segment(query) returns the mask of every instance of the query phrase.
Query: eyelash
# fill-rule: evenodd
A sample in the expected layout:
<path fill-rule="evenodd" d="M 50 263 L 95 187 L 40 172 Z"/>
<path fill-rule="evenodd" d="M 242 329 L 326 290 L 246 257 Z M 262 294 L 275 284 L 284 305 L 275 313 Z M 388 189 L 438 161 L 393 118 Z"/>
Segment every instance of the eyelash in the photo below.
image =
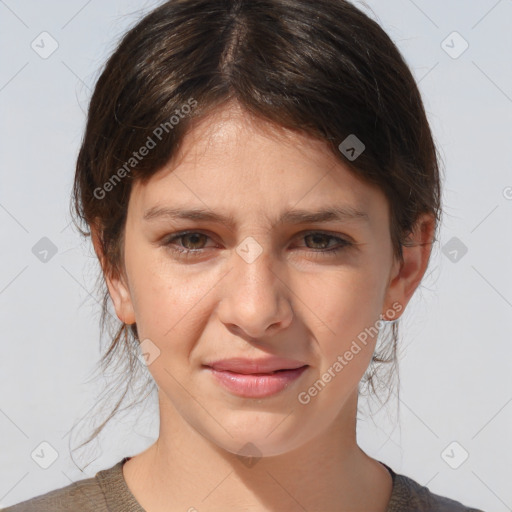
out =
<path fill-rule="evenodd" d="M 183 232 L 175 233 L 164 241 L 162 245 L 183 258 L 191 258 L 202 255 L 205 249 L 196 249 L 196 250 L 180 248 L 172 243 L 175 241 L 181 239 L 189 235 L 203 235 L 210 238 L 207 234 L 199 231 L 185 231 Z M 311 231 L 303 234 L 301 238 L 313 235 L 320 235 L 339 242 L 340 245 L 330 249 L 310 249 L 315 258 L 324 257 L 335 256 L 344 249 L 354 245 L 352 242 L 326 232 L 318 231 Z"/>

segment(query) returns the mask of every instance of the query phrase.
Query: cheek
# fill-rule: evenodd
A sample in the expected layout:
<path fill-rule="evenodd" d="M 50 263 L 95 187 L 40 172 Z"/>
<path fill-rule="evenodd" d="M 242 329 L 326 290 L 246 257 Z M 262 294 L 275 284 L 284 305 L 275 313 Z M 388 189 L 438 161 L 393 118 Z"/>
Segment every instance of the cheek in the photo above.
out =
<path fill-rule="evenodd" d="M 312 332 L 317 341 L 319 350 L 322 354 L 323 366 L 329 367 L 337 361 L 339 356 L 346 355 L 345 359 L 353 370 L 359 372 L 365 370 L 371 359 L 378 335 L 380 325 L 379 318 L 382 306 L 381 285 L 377 277 L 373 277 L 368 269 L 359 269 L 330 274 L 328 278 L 322 279 L 322 286 L 310 287 L 307 297 L 309 297 L 307 304 L 312 324 L 318 327 Z"/>
<path fill-rule="evenodd" d="M 312 313 L 317 315 L 325 325 L 325 329 L 334 336 L 343 337 L 356 334 L 353 329 L 366 327 L 368 323 L 373 323 L 377 320 L 382 308 L 382 284 L 379 272 L 374 269 L 361 265 L 357 267 L 344 268 L 338 271 L 328 272 L 321 276 L 311 276 L 304 285 L 301 295 L 307 298 L 306 303 Z"/>
<path fill-rule="evenodd" d="M 130 260 L 126 260 L 127 268 L 130 274 L 131 292 L 136 321 L 140 337 L 149 338 L 160 344 L 169 340 L 186 340 L 192 335 L 191 330 L 200 328 L 202 315 L 200 305 L 210 289 L 214 287 L 219 278 L 210 272 L 190 272 L 175 264 L 171 264 L 164 251 L 154 250 L 147 251 L 141 250 L 131 252 Z"/>

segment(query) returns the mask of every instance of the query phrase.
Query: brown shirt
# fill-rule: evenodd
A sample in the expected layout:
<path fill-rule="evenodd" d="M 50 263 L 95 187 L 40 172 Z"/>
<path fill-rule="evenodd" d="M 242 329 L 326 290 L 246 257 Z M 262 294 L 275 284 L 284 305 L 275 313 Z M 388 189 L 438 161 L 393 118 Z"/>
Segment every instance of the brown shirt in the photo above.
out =
<path fill-rule="evenodd" d="M 81 480 L 62 488 L 54 490 L 2 510 L 1 512 L 145 512 L 130 491 L 123 477 L 122 466 L 130 457 L 126 457 L 110 468 L 98 472 L 95 477 Z M 384 464 L 390 473 L 393 481 L 392 494 L 386 512 L 484 512 L 477 509 L 467 507 L 456 501 L 432 493 L 426 488 L 406 476 L 396 473 L 390 468 Z"/>

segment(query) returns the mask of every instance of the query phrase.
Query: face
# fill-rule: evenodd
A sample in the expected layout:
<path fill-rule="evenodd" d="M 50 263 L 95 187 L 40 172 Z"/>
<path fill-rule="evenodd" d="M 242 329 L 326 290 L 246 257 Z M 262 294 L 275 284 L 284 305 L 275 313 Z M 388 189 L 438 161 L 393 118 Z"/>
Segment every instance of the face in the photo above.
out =
<path fill-rule="evenodd" d="M 374 352 L 380 315 L 390 311 L 397 317 L 411 294 L 397 262 L 393 261 L 387 200 L 381 191 L 360 181 L 320 142 L 291 132 L 273 131 L 271 126 L 252 120 L 234 106 L 200 122 L 185 138 L 179 154 L 144 185 L 135 184 L 129 202 L 125 235 L 125 277 L 107 282 L 119 318 L 127 324 L 136 322 L 140 338 L 150 354 L 148 367 L 159 388 L 161 404 L 177 413 L 195 430 L 234 454 L 247 442 L 255 444 L 263 455 L 276 455 L 293 449 L 316 437 L 340 418 L 349 398 L 353 396 Z M 303 370 L 280 372 L 280 377 L 247 375 L 239 377 L 207 366 L 212 362 L 232 358 L 263 359 L 274 357 L 292 360 Z M 231 220 L 232 224 L 207 216 L 191 218 L 182 212 L 199 209 Z M 332 215 L 307 216 L 330 209 Z"/>

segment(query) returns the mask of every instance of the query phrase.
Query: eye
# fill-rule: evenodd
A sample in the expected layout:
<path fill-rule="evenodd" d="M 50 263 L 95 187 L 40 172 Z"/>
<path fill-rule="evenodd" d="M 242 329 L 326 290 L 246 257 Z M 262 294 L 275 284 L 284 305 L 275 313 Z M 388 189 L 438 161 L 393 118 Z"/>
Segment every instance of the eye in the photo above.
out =
<path fill-rule="evenodd" d="M 191 258 L 200 256 L 205 252 L 208 247 L 204 246 L 211 237 L 205 233 L 192 231 L 186 231 L 173 234 L 165 239 L 161 244 L 176 254 L 180 258 Z M 314 257 L 327 257 L 336 255 L 344 249 L 354 245 L 354 243 L 335 235 L 325 232 L 308 232 L 300 234 L 299 239 L 306 241 L 306 249 L 312 249 L 308 251 Z M 298 246 L 302 249 L 305 246 Z"/>
<path fill-rule="evenodd" d="M 312 245 L 319 245 L 322 247 L 309 247 L 323 251 L 335 251 L 339 250 L 343 247 L 352 244 L 349 242 L 339 237 L 322 232 L 315 232 L 304 235 L 303 239 L 309 240 Z M 328 248 L 327 247 L 331 241 L 337 242 L 334 247 Z"/>
<path fill-rule="evenodd" d="M 312 249 L 305 251 L 308 253 L 308 257 L 316 259 L 324 259 L 338 256 L 343 251 L 355 245 L 355 243 L 340 237 L 324 232 L 309 232 L 302 235 L 300 238 L 305 240 L 306 244 L 306 249 Z M 302 245 L 300 248 L 303 249 Z"/>
<path fill-rule="evenodd" d="M 211 237 L 201 232 L 181 232 L 169 237 L 163 244 L 172 250 L 181 253 L 201 253 L 202 251 L 204 242 Z M 180 245 L 173 244 L 176 240 L 180 241 Z"/>

